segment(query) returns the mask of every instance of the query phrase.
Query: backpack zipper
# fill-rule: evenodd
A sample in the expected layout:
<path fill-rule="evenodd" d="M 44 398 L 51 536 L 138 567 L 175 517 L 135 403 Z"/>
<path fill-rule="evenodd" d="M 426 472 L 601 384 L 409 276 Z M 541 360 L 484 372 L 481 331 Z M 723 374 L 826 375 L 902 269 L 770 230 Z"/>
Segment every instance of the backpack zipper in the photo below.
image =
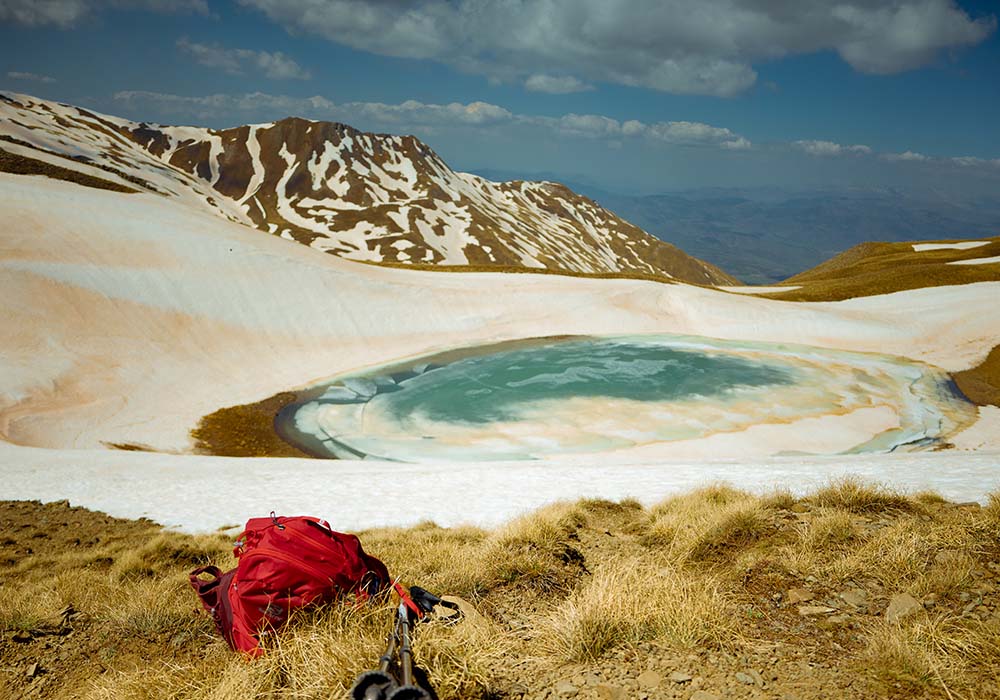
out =
<path fill-rule="evenodd" d="M 243 555 L 244 559 L 258 555 L 267 555 L 282 560 L 314 575 L 321 579 L 329 582 L 331 586 L 335 586 L 335 582 L 329 575 L 303 560 L 292 556 L 280 550 L 267 547 L 258 547 Z"/>

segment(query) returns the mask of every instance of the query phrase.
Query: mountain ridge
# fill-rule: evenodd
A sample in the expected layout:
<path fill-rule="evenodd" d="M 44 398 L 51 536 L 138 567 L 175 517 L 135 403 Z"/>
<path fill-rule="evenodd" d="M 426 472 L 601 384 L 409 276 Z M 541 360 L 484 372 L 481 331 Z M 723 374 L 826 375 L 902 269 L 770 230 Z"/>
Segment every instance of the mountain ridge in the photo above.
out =
<path fill-rule="evenodd" d="M 429 146 L 413 136 L 366 133 L 344 124 L 291 117 L 267 124 L 244 125 L 224 130 L 134 122 L 67 105 L 0 93 L 0 135 L 4 148 L 22 157 L 53 156 L 108 170 L 148 191 L 174 196 L 233 220 L 344 258 L 374 263 L 465 265 L 489 268 L 513 267 L 583 273 L 635 274 L 705 285 L 736 284 L 732 276 L 651 235 L 559 183 L 517 181 L 497 183 L 478 176 L 452 170 Z"/>

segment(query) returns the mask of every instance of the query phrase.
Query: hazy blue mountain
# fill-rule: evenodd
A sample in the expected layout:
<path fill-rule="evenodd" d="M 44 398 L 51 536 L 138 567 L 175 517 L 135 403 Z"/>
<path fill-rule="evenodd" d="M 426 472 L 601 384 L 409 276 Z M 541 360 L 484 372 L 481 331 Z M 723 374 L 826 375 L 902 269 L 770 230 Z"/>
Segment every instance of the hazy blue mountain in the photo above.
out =
<path fill-rule="evenodd" d="M 863 241 L 893 241 L 1000 236 L 1000 194 L 994 197 L 968 196 L 945 190 L 853 189 L 709 188 L 640 196 L 609 192 L 586 182 L 562 182 L 639 227 L 697 257 L 718 266 L 748 284 L 765 284 L 779 281 L 810 268 Z M 560 179 L 555 173 L 516 174 L 490 170 L 490 179 Z"/>

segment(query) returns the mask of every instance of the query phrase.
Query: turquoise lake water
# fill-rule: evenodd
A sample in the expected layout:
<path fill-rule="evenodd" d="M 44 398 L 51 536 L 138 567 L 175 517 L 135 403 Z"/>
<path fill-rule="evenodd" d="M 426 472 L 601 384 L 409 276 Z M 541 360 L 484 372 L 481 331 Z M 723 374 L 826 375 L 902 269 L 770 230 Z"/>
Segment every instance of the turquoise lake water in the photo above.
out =
<path fill-rule="evenodd" d="M 868 408 L 890 407 L 899 417 L 899 426 L 856 446 L 856 451 L 886 451 L 903 446 L 930 446 L 961 424 L 971 408 L 953 392 L 947 375 L 932 367 L 896 358 L 799 346 L 729 342 L 676 335 L 538 340 L 458 350 L 338 377 L 307 391 L 281 414 L 275 424 L 283 438 L 318 456 L 389 459 L 402 461 L 538 459 L 553 455 L 614 450 L 656 443 L 695 439 L 769 423 L 774 424 Z"/>
<path fill-rule="evenodd" d="M 435 421 L 481 423 L 516 420 L 525 405 L 581 397 L 603 397 L 628 399 L 636 401 L 673 401 L 694 398 L 719 397 L 738 388 L 787 384 L 795 381 L 793 369 L 735 356 L 717 355 L 656 345 L 643 345 L 622 341 L 604 341 L 582 340 L 466 358 L 384 388 L 384 408 L 400 421 L 421 414 Z"/>

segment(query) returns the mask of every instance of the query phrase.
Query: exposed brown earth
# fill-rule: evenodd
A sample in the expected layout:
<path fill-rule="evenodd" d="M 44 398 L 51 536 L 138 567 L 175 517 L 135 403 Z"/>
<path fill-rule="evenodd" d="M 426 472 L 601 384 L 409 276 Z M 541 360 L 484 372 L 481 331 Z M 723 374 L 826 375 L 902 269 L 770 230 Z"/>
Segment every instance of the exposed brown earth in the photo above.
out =
<path fill-rule="evenodd" d="M 1000 658 L 1000 502 L 955 505 L 929 494 L 912 498 L 848 481 L 832 485 L 801 499 L 783 493 L 761 499 L 717 486 L 648 507 L 594 500 L 553 506 L 492 532 L 469 528 L 442 529 L 430 524 L 360 533 L 366 548 L 404 580 L 464 598 L 468 615 L 458 626 L 423 625 L 416 631 L 418 660 L 427 666 L 442 700 L 680 698 L 684 700 L 866 698 L 1000 698 L 996 668 Z M 261 661 L 243 663 L 217 638 L 186 583 L 186 571 L 206 561 L 229 567 L 228 537 L 167 534 L 147 521 L 124 521 L 58 503 L 0 502 L 0 693 L 9 698 L 342 698 L 356 674 L 376 664 L 392 607 L 352 610 L 337 606 L 298 618 Z"/>
<path fill-rule="evenodd" d="M 197 453 L 238 457 L 311 457 L 283 440 L 275 432 L 274 421 L 279 411 L 297 397 L 293 392 L 282 392 L 259 402 L 223 408 L 202 418 L 198 425 L 191 433 Z"/>
<path fill-rule="evenodd" d="M 100 178 L 88 175 L 72 169 L 62 167 L 43 161 L 8 152 L 0 147 L 0 172 L 5 172 L 22 175 L 40 175 L 60 180 L 72 182 L 88 187 L 126 193 L 136 193 L 135 189 Z"/>
<path fill-rule="evenodd" d="M 953 378 L 962 393 L 971 401 L 981 406 L 989 405 L 1000 406 L 1000 345 L 993 348 L 985 360 L 979 366 L 953 374 Z"/>

